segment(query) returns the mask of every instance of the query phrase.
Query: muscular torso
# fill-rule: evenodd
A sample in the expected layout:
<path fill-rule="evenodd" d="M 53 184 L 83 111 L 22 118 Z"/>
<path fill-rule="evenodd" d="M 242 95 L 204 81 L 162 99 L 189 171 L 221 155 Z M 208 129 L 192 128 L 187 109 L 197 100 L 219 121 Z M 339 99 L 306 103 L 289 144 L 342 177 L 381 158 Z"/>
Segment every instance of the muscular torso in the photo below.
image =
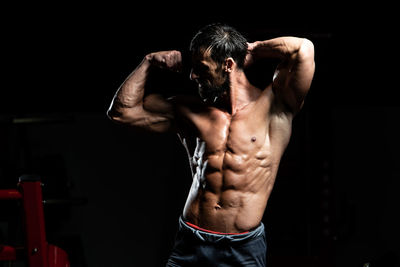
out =
<path fill-rule="evenodd" d="M 261 93 L 257 100 L 249 103 L 232 115 L 224 110 L 200 104 L 181 106 L 178 110 L 178 114 L 187 126 L 179 131 L 180 138 L 188 153 L 193 176 L 193 182 L 183 212 L 184 219 L 203 228 L 220 232 L 233 233 L 247 231 L 257 227 L 261 220 L 275 180 L 281 156 L 289 141 L 291 130 L 291 116 L 281 111 L 275 100 L 271 88 L 269 87 Z"/>

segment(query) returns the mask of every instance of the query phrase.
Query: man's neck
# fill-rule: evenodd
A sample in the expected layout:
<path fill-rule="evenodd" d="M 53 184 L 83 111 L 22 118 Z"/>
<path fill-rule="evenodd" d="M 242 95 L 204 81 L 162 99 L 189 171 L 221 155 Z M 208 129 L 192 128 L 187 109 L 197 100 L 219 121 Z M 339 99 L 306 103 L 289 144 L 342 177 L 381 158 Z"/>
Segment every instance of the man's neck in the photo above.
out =
<path fill-rule="evenodd" d="M 261 92 L 261 91 L 250 83 L 242 70 L 236 70 L 235 72 L 231 73 L 229 78 L 231 82 L 229 91 L 223 96 L 220 102 L 221 107 L 224 107 L 231 115 L 235 115 L 239 111 L 258 98 Z"/>

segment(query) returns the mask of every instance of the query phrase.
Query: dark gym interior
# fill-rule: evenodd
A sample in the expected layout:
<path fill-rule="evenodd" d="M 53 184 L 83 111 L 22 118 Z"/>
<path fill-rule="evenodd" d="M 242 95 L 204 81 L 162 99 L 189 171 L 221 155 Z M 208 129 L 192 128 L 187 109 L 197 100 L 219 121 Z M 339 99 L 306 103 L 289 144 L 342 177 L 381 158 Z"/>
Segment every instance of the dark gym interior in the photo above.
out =
<path fill-rule="evenodd" d="M 294 120 L 292 138 L 282 160 L 274 188 L 263 219 L 266 229 L 268 245 L 268 264 L 272 267 L 306 266 L 315 267 L 387 267 L 400 266 L 399 195 L 397 191 L 400 186 L 399 126 L 400 106 L 396 97 L 397 84 L 388 82 L 393 76 L 390 72 L 396 51 L 392 28 L 395 17 L 370 5 L 368 9 L 348 8 L 345 4 L 324 2 L 307 6 L 303 4 L 275 6 L 261 3 L 221 4 L 198 2 L 185 6 L 162 3 L 124 3 L 59 3 L 21 3 L 3 7 L 2 34 L 0 109 L 0 189 L 15 188 L 21 174 L 34 174 L 40 176 L 42 181 L 47 239 L 67 251 L 72 267 L 89 267 L 164 266 L 172 246 L 178 222 L 190 185 L 190 171 L 185 152 L 176 135 L 153 135 L 137 133 L 128 128 L 113 123 L 105 116 L 112 97 L 122 82 L 148 52 L 163 50 L 187 50 L 192 35 L 204 24 L 220 21 L 230 24 L 242 32 L 252 41 L 287 35 L 304 37 L 313 41 L 315 49 L 316 73 L 303 109 Z M 0 244 L 21 244 L 23 237 L 17 204 L 4 200 L 0 205 Z M 161 83 L 166 90 L 192 86 L 187 76 L 178 76 L 164 77 Z"/>

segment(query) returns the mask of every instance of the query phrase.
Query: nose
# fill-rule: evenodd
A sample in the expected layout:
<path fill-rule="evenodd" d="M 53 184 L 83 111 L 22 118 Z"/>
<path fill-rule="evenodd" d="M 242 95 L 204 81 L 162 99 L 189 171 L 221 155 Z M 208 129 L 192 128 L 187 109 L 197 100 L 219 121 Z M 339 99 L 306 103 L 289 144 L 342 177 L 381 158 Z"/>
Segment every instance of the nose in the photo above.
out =
<path fill-rule="evenodd" d="M 195 80 L 199 78 L 199 77 L 193 70 L 192 68 L 190 72 L 190 78 L 189 76 L 190 80 Z"/>

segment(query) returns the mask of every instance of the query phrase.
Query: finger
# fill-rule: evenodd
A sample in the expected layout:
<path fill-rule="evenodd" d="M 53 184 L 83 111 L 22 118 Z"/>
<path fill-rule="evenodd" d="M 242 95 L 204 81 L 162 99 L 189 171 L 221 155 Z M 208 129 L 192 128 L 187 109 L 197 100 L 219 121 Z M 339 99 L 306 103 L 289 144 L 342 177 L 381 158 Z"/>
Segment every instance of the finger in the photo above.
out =
<path fill-rule="evenodd" d="M 170 61 L 171 59 L 170 65 L 170 69 L 174 71 L 179 72 L 182 70 L 182 56 L 180 51 L 172 51 L 170 57 L 171 55 Z"/>

